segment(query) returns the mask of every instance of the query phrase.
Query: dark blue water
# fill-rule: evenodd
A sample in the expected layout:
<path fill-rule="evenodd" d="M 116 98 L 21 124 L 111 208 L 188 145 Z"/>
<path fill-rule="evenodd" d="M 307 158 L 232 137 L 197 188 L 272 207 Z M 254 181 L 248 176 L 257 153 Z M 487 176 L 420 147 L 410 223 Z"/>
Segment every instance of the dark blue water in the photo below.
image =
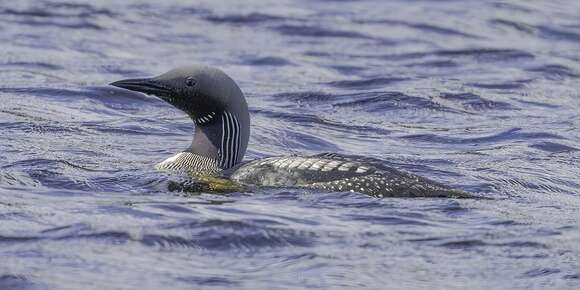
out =
<path fill-rule="evenodd" d="M 16 1 L 0 0 L 0 289 L 580 289 L 580 1 L 278 1 L 270 0 L 232 1 Z M 377 199 L 355 193 L 326 193 L 284 189 L 224 195 L 206 194 L 190 196 L 166 190 L 171 177 L 153 170 L 154 164 L 189 146 L 193 124 L 183 113 L 152 97 L 115 89 L 106 85 L 119 79 L 157 75 L 178 65 L 202 63 L 220 67 L 239 83 L 251 107 L 252 131 L 247 159 L 279 154 L 335 152 L 380 158 L 385 164 L 492 198 L 486 200 L 418 199 Z"/>

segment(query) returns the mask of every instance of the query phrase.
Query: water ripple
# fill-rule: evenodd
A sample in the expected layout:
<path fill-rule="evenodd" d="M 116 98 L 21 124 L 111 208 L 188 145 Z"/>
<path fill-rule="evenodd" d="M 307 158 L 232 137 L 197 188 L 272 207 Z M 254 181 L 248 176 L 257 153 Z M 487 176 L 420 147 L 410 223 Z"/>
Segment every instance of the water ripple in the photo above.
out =
<path fill-rule="evenodd" d="M 539 73 L 549 79 L 554 80 L 561 80 L 567 78 L 576 78 L 574 79 L 580 78 L 580 74 L 574 72 L 571 68 L 561 65 L 555 64 L 550 65 L 546 65 L 538 67 L 530 68 L 527 71 Z"/>
<path fill-rule="evenodd" d="M 397 20 L 385 19 L 376 20 L 362 19 L 358 19 L 353 22 L 363 24 L 379 24 L 391 26 L 402 26 L 420 30 L 421 32 L 442 34 L 446 36 L 458 36 L 467 38 L 480 39 L 481 37 L 454 29 L 437 25 L 425 23 L 417 23 Z"/>
<path fill-rule="evenodd" d="M 0 289 L 20 289 L 24 290 L 33 289 L 37 290 L 50 289 L 50 288 L 36 283 L 32 280 L 23 275 L 4 274 L 0 276 Z"/>
<path fill-rule="evenodd" d="M 265 22 L 270 23 L 283 20 L 287 20 L 289 17 L 284 17 L 276 16 L 268 14 L 260 13 L 249 13 L 251 14 L 241 15 L 243 14 L 237 15 L 238 14 L 222 16 L 212 15 L 205 17 L 205 19 L 211 22 L 219 23 L 223 23 L 236 25 L 245 24 L 245 25 L 252 24 L 261 23 Z"/>
<path fill-rule="evenodd" d="M 569 146 L 562 144 L 551 142 L 545 141 L 547 142 L 541 142 L 534 144 L 530 145 L 530 147 L 538 149 L 552 153 L 563 153 L 570 152 L 579 151 L 580 149 Z"/>
<path fill-rule="evenodd" d="M 443 93 L 438 95 L 437 99 L 442 99 L 446 101 L 450 101 L 455 103 L 459 103 L 460 106 L 467 110 L 472 111 L 503 110 L 515 110 L 516 108 L 510 104 L 505 102 L 489 100 L 478 95 L 473 93 Z"/>
<path fill-rule="evenodd" d="M 360 80 L 351 80 L 335 81 L 327 83 L 328 85 L 341 88 L 353 89 L 355 90 L 364 88 L 365 89 L 383 88 L 384 87 L 394 83 L 404 81 L 409 79 L 407 78 L 396 78 L 398 77 L 386 78 L 382 77 L 380 78 L 376 78 Z"/>
<path fill-rule="evenodd" d="M 301 25 L 297 25 L 286 24 L 282 25 L 276 26 L 273 28 L 280 33 L 284 35 L 293 36 L 307 37 L 328 38 L 343 38 L 366 39 L 375 39 L 372 37 L 358 32 L 343 30 L 324 28 L 315 26 Z"/>
<path fill-rule="evenodd" d="M 484 48 L 477 48 L 475 49 L 438 50 L 419 52 L 395 54 L 362 56 L 358 57 L 378 58 L 395 61 L 400 60 L 419 59 L 433 56 L 440 57 L 453 58 L 456 62 L 462 58 L 469 58 L 481 62 L 498 62 L 507 61 L 509 62 L 534 59 L 536 57 L 531 53 L 516 49 L 506 49 Z"/>
<path fill-rule="evenodd" d="M 565 139 L 562 137 L 553 133 L 541 132 L 525 132 L 520 128 L 514 128 L 492 135 L 481 137 L 462 138 L 447 136 L 440 136 L 433 134 L 417 134 L 404 136 L 403 138 L 423 142 L 432 142 L 446 144 L 471 144 L 494 143 L 502 141 L 532 140 L 535 139 Z"/>

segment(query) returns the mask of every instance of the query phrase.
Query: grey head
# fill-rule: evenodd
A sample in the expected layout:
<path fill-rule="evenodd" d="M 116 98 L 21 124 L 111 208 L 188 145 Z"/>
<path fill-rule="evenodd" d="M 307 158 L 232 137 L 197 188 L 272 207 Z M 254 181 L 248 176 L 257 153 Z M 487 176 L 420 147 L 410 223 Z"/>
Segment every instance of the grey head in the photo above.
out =
<path fill-rule="evenodd" d="M 247 104 L 243 94 L 235 82 L 220 69 L 202 65 L 193 65 L 177 68 L 158 76 L 150 78 L 130 79 L 114 82 L 110 85 L 126 89 L 156 96 L 188 114 L 195 124 L 195 130 L 192 144 L 188 151 L 198 155 L 216 160 L 221 168 L 225 169 L 233 166 L 242 160 L 247 147 L 250 131 L 250 119 Z"/>

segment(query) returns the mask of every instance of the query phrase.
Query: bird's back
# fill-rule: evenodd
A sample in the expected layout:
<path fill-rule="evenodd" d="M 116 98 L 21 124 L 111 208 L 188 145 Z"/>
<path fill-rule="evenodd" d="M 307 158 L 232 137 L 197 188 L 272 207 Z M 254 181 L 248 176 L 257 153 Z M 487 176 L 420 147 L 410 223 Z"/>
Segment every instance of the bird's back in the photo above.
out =
<path fill-rule="evenodd" d="M 254 160 L 231 169 L 229 177 L 234 181 L 244 185 L 257 186 L 310 188 L 328 191 L 347 192 L 358 192 L 380 197 L 473 197 L 467 193 L 449 188 L 431 180 L 397 170 L 366 159 L 358 159 L 354 157 L 335 154 L 321 154 L 310 156 L 284 156 L 270 157 Z"/>

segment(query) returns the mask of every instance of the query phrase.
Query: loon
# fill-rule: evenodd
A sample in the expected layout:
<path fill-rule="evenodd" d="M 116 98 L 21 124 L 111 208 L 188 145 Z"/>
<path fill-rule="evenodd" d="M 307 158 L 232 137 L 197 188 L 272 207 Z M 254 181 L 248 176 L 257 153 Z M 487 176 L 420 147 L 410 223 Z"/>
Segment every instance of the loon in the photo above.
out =
<path fill-rule="evenodd" d="M 122 80 L 111 83 L 112 86 L 156 96 L 188 114 L 195 124 L 193 140 L 189 148 L 156 165 L 157 170 L 172 172 L 180 172 L 193 177 L 217 177 L 247 187 L 269 187 L 302 188 L 339 192 L 358 192 L 377 197 L 441 197 L 464 198 L 475 197 L 468 193 L 453 189 L 434 181 L 388 167 L 373 159 L 329 153 L 306 156 L 293 155 L 269 157 L 243 162 L 250 135 L 250 116 L 245 97 L 236 83 L 222 71 L 213 67 L 202 65 L 193 65 L 174 69 L 156 77 Z"/>

